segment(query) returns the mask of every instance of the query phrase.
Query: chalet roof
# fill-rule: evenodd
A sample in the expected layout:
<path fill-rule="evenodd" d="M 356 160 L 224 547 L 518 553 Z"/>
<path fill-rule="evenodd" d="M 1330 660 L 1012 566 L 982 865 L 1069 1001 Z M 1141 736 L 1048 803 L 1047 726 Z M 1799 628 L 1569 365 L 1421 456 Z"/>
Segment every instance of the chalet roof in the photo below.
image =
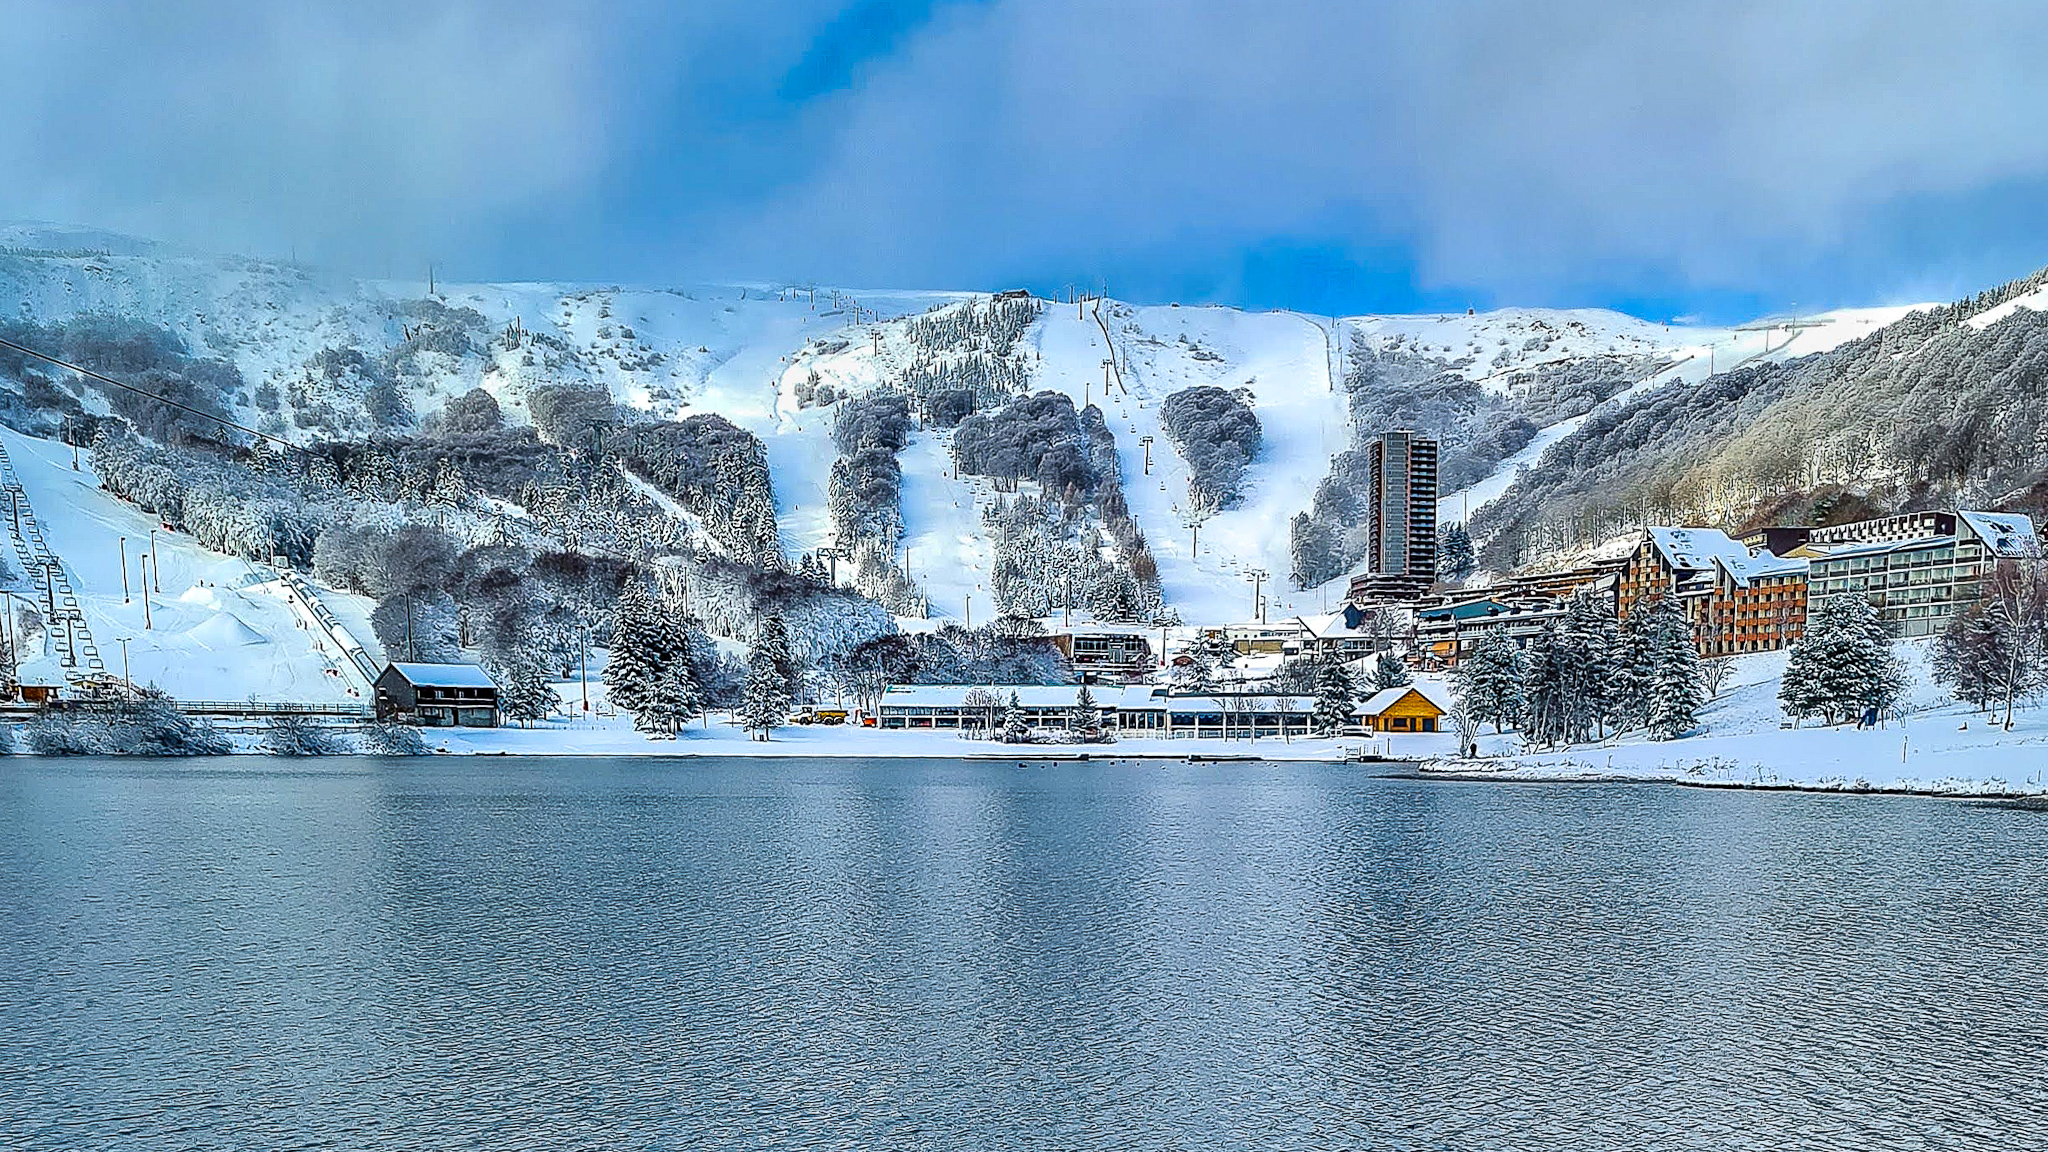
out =
<path fill-rule="evenodd" d="M 393 662 L 390 666 L 415 687 L 494 689 L 498 687 L 486 671 L 476 664 L 460 664 Z"/>
<path fill-rule="evenodd" d="M 1448 692 L 1441 685 L 1425 681 L 1416 681 L 1409 684 L 1383 689 L 1367 699 L 1360 708 L 1360 713 L 1368 717 L 1382 714 L 1411 693 L 1418 695 L 1440 713 L 1447 713 L 1452 710 L 1453 703 Z"/>

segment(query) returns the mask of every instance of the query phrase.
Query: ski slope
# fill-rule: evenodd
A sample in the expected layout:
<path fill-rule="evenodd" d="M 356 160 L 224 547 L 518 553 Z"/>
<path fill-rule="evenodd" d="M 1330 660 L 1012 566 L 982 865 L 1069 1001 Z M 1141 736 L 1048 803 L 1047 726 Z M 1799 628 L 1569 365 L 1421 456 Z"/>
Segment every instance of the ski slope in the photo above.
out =
<path fill-rule="evenodd" d="M 49 544 L 69 575 L 109 676 L 130 678 L 138 686 L 157 685 L 179 699 L 222 701 L 260 700 L 359 705 L 368 699 L 362 679 L 335 647 L 303 624 L 274 572 L 208 551 L 184 534 L 165 531 L 151 518 L 102 491 L 87 461 L 74 472 L 70 447 L 0 428 L 0 437 Z M 16 604 L 43 601 L 43 583 L 10 561 Z M 150 546 L 152 528 L 161 572 L 152 574 L 146 599 L 139 561 Z M 56 653 L 24 652 L 24 659 L 53 663 Z"/>

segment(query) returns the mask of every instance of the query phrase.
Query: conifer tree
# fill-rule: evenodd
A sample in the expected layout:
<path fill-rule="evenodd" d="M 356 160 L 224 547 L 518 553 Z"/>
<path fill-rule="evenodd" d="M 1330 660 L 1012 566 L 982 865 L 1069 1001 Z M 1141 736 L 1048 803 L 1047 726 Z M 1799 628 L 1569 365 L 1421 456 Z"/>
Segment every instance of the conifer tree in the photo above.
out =
<path fill-rule="evenodd" d="M 1006 743 L 1022 744 L 1031 742 L 1031 728 L 1025 716 L 1018 694 L 1012 691 L 1004 713 L 1002 724 L 1002 741 Z"/>
<path fill-rule="evenodd" d="M 786 721 L 790 704 L 786 681 L 771 651 L 765 646 L 757 644 L 750 655 L 748 663 L 748 675 L 740 707 L 740 719 L 744 728 L 761 740 L 768 740 L 773 729 Z"/>
<path fill-rule="evenodd" d="M 1334 735 L 1352 720 L 1356 710 L 1356 689 L 1351 676 L 1340 661 L 1330 657 L 1319 662 L 1316 678 L 1316 700 L 1311 713 L 1316 729 L 1327 735 Z"/>
<path fill-rule="evenodd" d="M 1660 599 L 1650 613 L 1645 644 L 1649 676 L 1646 687 L 1642 719 L 1655 739 L 1670 741 L 1693 729 L 1704 697 L 1697 646 L 1690 618 L 1673 598 Z"/>
<path fill-rule="evenodd" d="M 1470 536 L 1463 523 L 1452 523 L 1438 533 L 1438 578 L 1449 581 L 1461 580 L 1470 575 L 1477 567 L 1475 553 Z"/>
<path fill-rule="evenodd" d="M 635 713 L 635 729 L 649 734 L 675 738 L 690 720 L 704 711 L 702 692 L 688 660 L 678 658 L 671 661 L 656 677 L 645 701 Z"/>
<path fill-rule="evenodd" d="M 1524 703 L 1523 690 L 1526 668 L 1522 655 L 1500 628 L 1487 629 L 1453 674 L 1474 723 L 1493 723 L 1497 733 L 1522 723 Z"/>
<path fill-rule="evenodd" d="M 1405 663 L 1391 651 L 1383 651 L 1377 657 L 1369 686 L 1370 692 L 1375 693 L 1389 688 L 1406 686 L 1412 683 L 1413 679 Z"/>
<path fill-rule="evenodd" d="M 1082 684 L 1078 690 L 1075 704 L 1070 714 L 1069 721 L 1070 728 L 1085 739 L 1091 739 L 1100 735 L 1103 729 L 1103 720 L 1100 708 L 1086 684 Z"/>
<path fill-rule="evenodd" d="M 680 630 L 642 581 L 632 580 L 623 587 L 615 607 L 609 659 L 602 676 L 614 706 L 636 714 L 651 698 L 661 674 L 685 647 Z"/>
<path fill-rule="evenodd" d="M 1794 718 L 1819 717 L 1828 725 L 1869 714 L 1880 715 L 1895 702 L 1903 689 L 1903 671 L 1891 648 L 1890 637 L 1874 606 L 1863 595 L 1840 593 L 1824 598 L 1808 617 L 1803 635 L 1789 655 L 1779 694 L 1780 702 Z"/>

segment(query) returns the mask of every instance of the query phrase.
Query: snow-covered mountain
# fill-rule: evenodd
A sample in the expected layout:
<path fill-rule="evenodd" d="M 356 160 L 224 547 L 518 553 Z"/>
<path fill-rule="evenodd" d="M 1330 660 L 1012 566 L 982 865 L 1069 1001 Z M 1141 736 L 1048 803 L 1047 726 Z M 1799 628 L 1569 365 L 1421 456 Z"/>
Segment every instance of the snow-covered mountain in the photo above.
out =
<path fill-rule="evenodd" d="M 969 298 L 965 293 L 855 290 L 786 285 L 613 286 L 364 281 L 274 261 L 199 253 L 83 228 L 0 226 L 0 306 L 17 319 L 40 322 L 94 314 L 132 318 L 169 329 L 196 355 L 220 357 L 239 367 L 246 386 L 228 401 L 239 421 L 298 442 L 361 435 L 388 418 L 357 360 L 382 364 L 414 420 L 476 387 L 491 393 L 515 420 L 538 385 L 591 385 L 653 418 L 714 411 L 765 443 L 784 551 L 792 557 L 833 543 L 828 501 L 834 407 L 804 402 L 814 377 L 842 397 L 897 382 L 921 354 L 909 328 L 914 318 Z M 1052 390 L 1100 407 L 1115 439 L 1125 498 L 1157 561 L 1165 601 L 1187 619 L 1239 618 L 1252 612 L 1252 573 L 1263 570 L 1272 613 L 1321 609 L 1338 582 L 1304 591 L 1292 589 L 1288 519 L 1310 506 L 1335 457 L 1366 432 L 1353 426 L 1359 357 L 1400 364 L 1408 374 L 1457 376 L 1504 402 L 1539 400 L 1564 371 L 1594 361 L 1643 373 L 1592 392 L 1607 407 L 1664 383 L 1827 348 L 1872 330 L 1904 310 L 1870 310 L 1801 318 L 1797 327 L 1710 328 L 1654 323 L 1610 312 L 1515 309 L 1475 314 L 1331 318 L 1217 307 L 1144 306 L 1106 301 L 1043 306 L 1014 351 L 1029 391 Z M 989 536 L 981 517 L 997 485 L 953 471 L 946 428 L 920 429 L 900 454 L 906 567 L 940 617 L 991 614 Z M 1258 418 L 1263 445 L 1245 471 L 1240 502 L 1220 511 L 1198 510 L 1189 499 L 1189 464 L 1160 422 L 1166 397 L 1201 384 L 1241 391 Z M 1458 519 L 1500 495 L 1520 468 L 1587 418 L 1579 411 L 1543 424 L 1487 475 L 1444 496 L 1444 515 Z"/>

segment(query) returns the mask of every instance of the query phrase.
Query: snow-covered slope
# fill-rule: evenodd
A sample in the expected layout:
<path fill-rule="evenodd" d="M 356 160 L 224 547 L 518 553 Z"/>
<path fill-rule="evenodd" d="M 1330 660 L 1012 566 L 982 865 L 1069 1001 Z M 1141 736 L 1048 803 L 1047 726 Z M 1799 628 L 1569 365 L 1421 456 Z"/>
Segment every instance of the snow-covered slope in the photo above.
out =
<path fill-rule="evenodd" d="M 904 320 L 964 294 L 755 285 L 642 288 L 546 283 L 454 284 L 357 280 L 286 263 L 190 252 L 88 229 L 0 225 L 0 315 L 38 322 L 99 312 L 165 325 L 198 353 L 232 360 L 250 385 L 235 402 L 239 419 L 293 439 L 360 434 L 370 425 L 360 381 L 329 372 L 337 352 L 388 360 L 401 395 L 421 417 L 474 386 L 490 391 L 514 418 L 523 417 L 528 390 L 543 383 L 600 385 L 625 404 L 660 417 L 715 411 L 755 434 L 766 444 L 784 549 L 793 556 L 828 544 L 832 408 L 800 406 L 795 389 L 813 371 L 841 393 L 866 391 L 902 373 L 911 356 Z M 1140 307 L 1105 300 L 1098 308 L 1049 303 L 1026 337 L 1031 385 L 1101 404 L 1117 442 L 1129 507 L 1157 556 L 1167 602 L 1189 620 L 1241 618 L 1252 613 L 1251 573 L 1263 570 L 1272 614 L 1321 609 L 1326 590 L 1289 591 L 1288 518 L 1307 507 L 1334 454 L 1354 443 L 1340 378 L 1351 342 L 1431 362 L 1498 392 L 1511 388 L 1515 373 L 1588 356 L 1645 356 L 1671 363 L 1610 403 L 1673 379 L 1693 381 L 1752 359 L 1800 356 L 1866 333 L 1905 309 L 1856 310 L 1800 317 L 1797 326 L 1700 327 L 1652 322 L 1605 311 L 1512 309 L 1478 314 L 1329 318 L 1213 307 Z M 985 483 L 952 475 L 948 432 L 920 431 L 902 455 L 908 569 L 929 593 L 934 614 L 957 618 L 990 612 L 989 551 L 978 512 L 993 496 Z M 1243 503 L 1193 526 L 1187 503 L 1187 465 L 1160 426 L 1160 406 L 1171 393 L 1201 383 L 1248 390 L 1265 443 L 1247 474 Z M 1443 498 L 1443 515 L 1458 518 L 1506 491 L 1516 471 L 1585 418 L 1553 424 L 1489 478 Z"/>

